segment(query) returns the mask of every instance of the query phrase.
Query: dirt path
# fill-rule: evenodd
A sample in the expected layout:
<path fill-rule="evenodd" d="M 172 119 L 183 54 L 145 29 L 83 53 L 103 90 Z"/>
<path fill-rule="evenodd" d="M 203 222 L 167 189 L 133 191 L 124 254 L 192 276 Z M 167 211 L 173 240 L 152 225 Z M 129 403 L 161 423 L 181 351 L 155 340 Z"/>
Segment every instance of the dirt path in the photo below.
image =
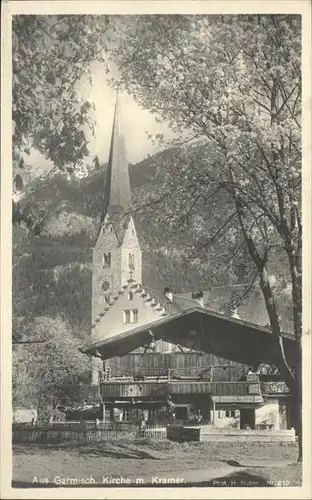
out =
<path fill-rule="evenodd" d="M 209 446 L 204 443 L 194 444 L 179 444 L 157 441 L 137 442 L 133 441 L 122 441 L 90 443 L 69 443 L 62 445 L 15 445 L 13 456 L 13 479 L 16 487 L 27 487 L 42 486 L 41 480 L 51 486 L 63 486 L 55 483 L 55 478 L 93 478 L 94 486 L 114 486 L 103 478 L 125 477 L 129 479 L 131 486 L 204 486 L 220 487 L 229 486 L 274 486 L 277 481 L 287 481 L 292 485 L 300 484 L 301 470 L 295 463 L 296 451 L 293 447 L 265 446 L 243 446 L 235 447 L 223 444 Z M 40 481 L 40 485 L 33 485 L 34 475 Z"/>

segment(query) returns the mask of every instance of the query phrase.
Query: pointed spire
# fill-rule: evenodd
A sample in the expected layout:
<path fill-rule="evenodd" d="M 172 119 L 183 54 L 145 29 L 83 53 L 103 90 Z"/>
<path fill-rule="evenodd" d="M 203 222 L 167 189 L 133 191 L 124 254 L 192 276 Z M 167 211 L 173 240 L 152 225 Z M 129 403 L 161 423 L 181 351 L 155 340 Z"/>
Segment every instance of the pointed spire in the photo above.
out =
<path fill-rule="evenodd" d="M 105 189 L 104 208 L 102 216 L 103 219 L 108 211 L 114 213 L 131 206 L 132 202 L 131 193 L 128 163 L 126 153 L 124 137 L 121 130 L 120 109 L 120 100 L 118 88 L 117 87 L 117 92 L 110 149 Z"/>

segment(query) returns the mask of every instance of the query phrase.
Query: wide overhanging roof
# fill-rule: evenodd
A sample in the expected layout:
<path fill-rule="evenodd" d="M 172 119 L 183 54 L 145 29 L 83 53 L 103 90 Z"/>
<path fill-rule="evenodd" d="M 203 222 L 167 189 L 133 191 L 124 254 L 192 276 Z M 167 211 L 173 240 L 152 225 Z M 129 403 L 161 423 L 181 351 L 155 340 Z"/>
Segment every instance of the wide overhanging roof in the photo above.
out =
<path fill-rule="evenodd" d="M 275 336 L 266 328 L 241 320 L 227 317 L 223 315 L 198 306 L 180 312 L 128 331 L 88 345 L 80 349 L 82 353 L 102 358 L 104 360 L 125 355 L 150 343 L 152 339 L 156 341 L 161 339 L 184 347 L 208 353 L 241 363 L 255 366 L 261 363 L 275 364 L 278 360 L 277 344 Z M 283 333 L 284 347 L 287 360 L 291 366 L 295 366 L 295 344 L 293 335 Z"/>

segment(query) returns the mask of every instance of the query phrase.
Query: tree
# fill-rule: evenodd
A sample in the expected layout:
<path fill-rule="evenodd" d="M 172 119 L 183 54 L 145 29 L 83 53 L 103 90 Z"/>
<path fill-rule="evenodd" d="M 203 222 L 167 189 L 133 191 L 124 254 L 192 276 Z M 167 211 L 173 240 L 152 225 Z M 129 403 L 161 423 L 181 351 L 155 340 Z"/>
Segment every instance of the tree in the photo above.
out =
<path fill-rule="evenodd" d="M 79 351 L 79 343 L 63 320 L 59 316 L 54 319 L 47 317 L 37 317 L 22 326 L 24 338 L 32 341 L 36 340 L 45 342 L 36 344 L 24 344 L 13 347 L 13 405 L 31 405 L 38 409 L 40 418 L 44 419 L 51 410 L 59 404 L 66 406 L 79 404 L 83 401 L 94 403 L 98 402 L 97 398 L 90 390 L 90 371 L 91 365 Z"/>
<path fill-rule="evenodd" d="M 166 185 L 175 191 L 175 199 L 171 198 L 171 223 L 179 224 L 195 213 L 199 203 L 206 203 L 213 198 L 212 190 L 225 192 L 232 204 L 232 212 L 215 234 L 208 238 L 208 244 L 223 233 L 229 222 L 235 220 L 230 237 L 236 242 L 243 240 L 255 268 L 266 305 L 271 329 L 276 341 L 276 349 L 279 354 L 279 370 L 291 390 L 296 406 L 296 429 L 301 444 L 301 374 L 302 276 L 301 253 L 302 248 L 301 197 L 301 32 L 300 17 L 291 15 L 246 15 L 242 16 L 159 16 L 137 19 L 130 23 L 127 35 L 115 54 L 125 87 L 135 96 L 138 102 L 169 123 L 184 140 L 200 139 L 205 141 L 204 156 L 198 161 L 190 142 L 182 148 L 182 154 L 167 178 Z M 297 355 L 296 367 L 290 367 L 285 356 L 275 292 L 269 277 L 268 266 L 273 253 L 278 251 L 285 254 L 292 292 L 293 326 L 296 341 Z M 203 237 L 206 225 L 199 219 L 199 234 Z M 213 176 L 207 166 L 213 165 Z"/>
<path fill-rule="evenodd" d="M 24 161 L 20 153 L 28 152 L 30 147 L 34 147 L 61 169 L 70 166 L 74 166 L 88 153 L 85 132 L 85 125 L 92 127 L 90 115 L 91 103 L 84 101 L 79 94 L 77 84 L 84 75 L 88 75 L 91 84 L 90 63 L 97 59 L 105 64 L 107 47 L 109 36 L 109 25 L 108 18 L 104 16 L 60 16 L 20 15 L 13 18 L 13 105 L 12 114 L 14 131 L 13 136 L 14 154 L 13 158 L 19 167 L 23 167 Z"/>
<path fill-rule="evenodd" d="M 74 15 L 70 16 L 17 15 L 13 17 L 12 33 L 12 53 L 13 75 L 12 88 L 13 150 L 13 172 L 15 183 L 19 189 L 22 185 L 27 156 L 32 148 L 38 151 L 47 159 L 52 161 L 55 166 L 70 173 L 83 167 L 84 159 L 88 154 L 88 131 L 94 133 L 94 121 L 92 116 L 93 104 L 82 97 L 79 91 L 78 85 L 83 77 L 92 85 L 92 77 L 89 65 L 96 60 L 106 65 L 107 56 L 110 40 L 114 27 L 109 21 L 107 16 Z M 13 222 L 25 221 L 30 229 L 36 226 L 29 214 L 25 214 L 14 200 L 13 205 Z"/>

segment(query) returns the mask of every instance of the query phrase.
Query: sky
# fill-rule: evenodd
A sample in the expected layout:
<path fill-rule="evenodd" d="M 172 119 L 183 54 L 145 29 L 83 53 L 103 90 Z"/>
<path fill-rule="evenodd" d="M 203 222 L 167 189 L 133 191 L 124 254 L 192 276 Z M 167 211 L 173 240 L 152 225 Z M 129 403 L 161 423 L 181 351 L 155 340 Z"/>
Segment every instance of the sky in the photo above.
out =
<path fill-rule="evenodd" d="M 168 127 L 164 124 L 156 122 L 154 117 L 149 111 L 144 109 L 137 104 L 133 97 L 125 92 L 119 92 L 121 122 L 127 148 L 128 161 L 133 164 L 137 163 L 147 157 L 147 155 L 155 153 L 158 149 L 147 136 L 147 133 L 154 135 L 161 132 L 167 138 L 173 137 L 173 134 Z M 96 134 L 95 138 L 90 137 L 91 141 L 89 145 L 90 153 L 99 156 L 100 163 L 108 160 L 109 145 L 111 135 L 116 95 L 116 91 L 108 86 L 107 77 L 103 67 L 99 62 L 92 65 L 92 88 L 88 82 L 81 85 L 81 90 L 84 96 L 88 98 L 95 103 Z"/>

